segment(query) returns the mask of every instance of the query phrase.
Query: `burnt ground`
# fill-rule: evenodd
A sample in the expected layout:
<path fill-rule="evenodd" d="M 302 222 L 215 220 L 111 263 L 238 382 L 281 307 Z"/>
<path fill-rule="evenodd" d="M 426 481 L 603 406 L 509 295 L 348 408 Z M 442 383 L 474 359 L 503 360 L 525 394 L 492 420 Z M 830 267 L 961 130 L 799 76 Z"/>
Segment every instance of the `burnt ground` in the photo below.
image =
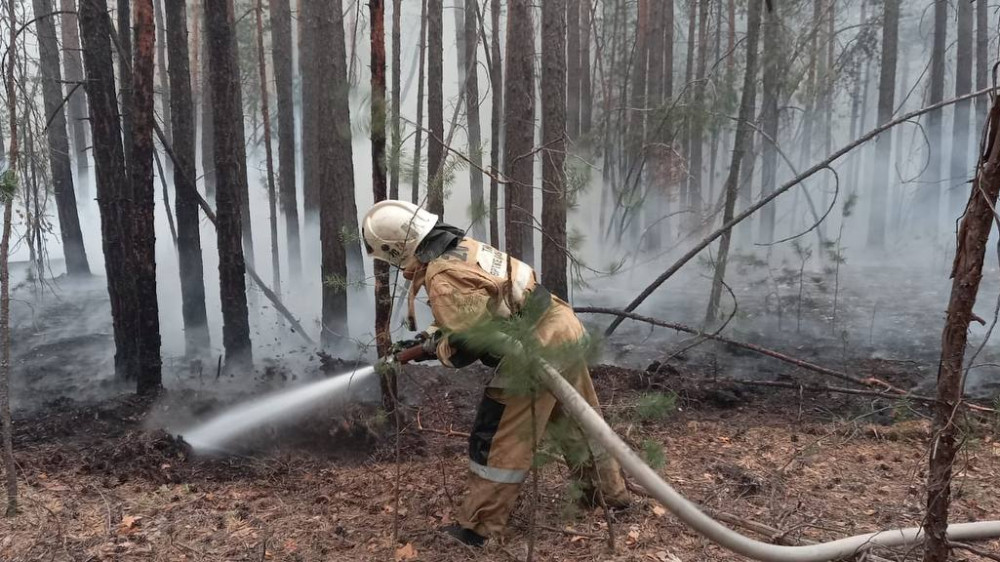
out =
<path fill-rule="evenodd" d="M 0 561 L 177 560 L 525 560 L 532 528 L 537 560 L 740 560 L 694 534 L 653 502 L 637 496 L 634 507 L 609 521 L 600 510 L 585 511 L 574 503 L 564 468 L 555 462 L 538 469 L 538 496 L 527 486 L 512 521 L 509 537 L 475 553 L 434 531 L 452 520 L 463 493 L 466 470 L 465 439 L 487 373 L 480 369 L 453 371 L 432 367 L 408 367 L 402 380 L 406 422 L 399 438 L 371 400 L 371 389 L 359 388 L 359 400 L 346 408 L 324 407 L 291 427 L 264 427 L 226 455 L 199 456 L 171 432 L 244 399 L 278 387 L 344 371 L 350 364 L 301 353 L 263 359 L 253 380 L 216 379 L 215 365 L 167 360 L 165 380 L 169 390 L 156 401 L 136 398 L 110 376 L 113 359 L 105 293 L 97 283 L 86 298 L 49 299 L 47 306 L 15 307 L 15 446 L 21 486 L 19 517 L 0 520 Z M 686 496 L 710 508 L 775 528 L 780 537 L 743 530 L 761 540 L 818 541 L 887 528 L 918 525 L 923 509 L 929 434 L 928 412 L 917 402 L 728 384 L 723 378 L 839 384 L 770 359 L 629 323 L 607 344 L 603 364 L 592 369 L 606 418 L 626 440 L 660 466 L 659 472 Z M 805 283 L 802 300 L 787 282 L 770 302 L 767 291 L 737 290 L 740 307 L 725 333 L 830 367 L 927 392 L 933 379 L 936 335 L 943 310 L 940 287 L 925 296 L 927 284 L 917 279 L 895 282 L 879 295 L 842 286 L 838 313 L 833 315 L 828 280 Z M 956 471 L 954 521 L 1000 519 L 1000 421 L 994 416 L 962 418 L 964 445 Z M 670 302 L 652 303 L 664 318 L 690 322 L 704 314 L 701 287 L 682 283 L 669 288 Z M 977 360 L 981 404 L 990 404 L 995 393 L 994 356 L 988 348 Z M 645 408 L 652 394 L 676 396 L 675 407 Z M 918 560 L 918 552 L 878 552 L 890 560 Z M 626 300 L 612 288 L 594 297 L 615 305 Z M 976 310 L 989 322 L 993 296 Z M 955 560 L 989 560 L 957 550 Z M 1000 553 L 998 541 L 977 547 Z M 658 372 L 644 369 L 655 360 L 664 365 Z M 537 497 L 535 524 L 528 523 Z"/>

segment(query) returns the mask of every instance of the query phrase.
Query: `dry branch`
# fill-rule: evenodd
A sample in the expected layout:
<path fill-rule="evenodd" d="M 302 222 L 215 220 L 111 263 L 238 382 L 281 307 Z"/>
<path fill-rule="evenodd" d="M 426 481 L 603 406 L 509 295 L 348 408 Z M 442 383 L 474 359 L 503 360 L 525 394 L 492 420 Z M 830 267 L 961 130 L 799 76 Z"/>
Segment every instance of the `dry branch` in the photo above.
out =
<path fill-rule="evenodd" d="M 833 153 L 823 160 L 789 181 L 739 214 L 702 240 L 673 264 L 640 293 L 637 297 L 623 309 L 628 313 L 634 310 L 664 282 L 672 276 L 682 267 L 722 235 L 781 195 L 818 172 L 827 168 L 835 161 L 857 147 L 876 137 L 883 132 L 926 113 L 973 98 L 994 92 L 997 88 L 991 87 L 947 100 L 905 114 L 874 129 Z M 610 324 L 604 334 L 609 337 L 625 318 L 620 316 Z"/>

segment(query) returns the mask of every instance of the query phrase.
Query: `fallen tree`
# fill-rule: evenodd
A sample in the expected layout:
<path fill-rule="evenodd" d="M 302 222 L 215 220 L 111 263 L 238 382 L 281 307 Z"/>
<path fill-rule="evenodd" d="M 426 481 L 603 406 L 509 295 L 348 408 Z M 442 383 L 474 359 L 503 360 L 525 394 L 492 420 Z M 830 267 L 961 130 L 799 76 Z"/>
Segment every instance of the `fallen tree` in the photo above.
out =
<path fill-rule="evenodd" d="M 823 160 L 789 181 L 721 226 L 693 247 L 659 276 L 625 307 L 625 312 L 632 312 L 661 285 L 703 250 L 738 224 L 771 202 L 779 196 L 820 171 L 829 168 L 832 163 L 851 151 L 889 129 L 927 113 L 970 99 L 991 93 L 997 90 L 995 86 L 965 95 L 946 100 L 905 114 L 874 129 L 833 153 Z M 604 333 L 609 337 L 625 318 L 619 317 L 611 323 Z"/>

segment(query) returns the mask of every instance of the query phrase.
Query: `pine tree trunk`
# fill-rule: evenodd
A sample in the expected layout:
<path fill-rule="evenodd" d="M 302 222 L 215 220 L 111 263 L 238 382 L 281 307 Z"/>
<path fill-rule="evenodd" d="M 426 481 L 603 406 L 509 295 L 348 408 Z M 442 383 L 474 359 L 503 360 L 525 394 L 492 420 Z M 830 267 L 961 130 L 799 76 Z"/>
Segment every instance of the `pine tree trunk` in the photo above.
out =
<path fill-rule="evenodd" d="M 308 53 L 320 52 L 318 46 L 324 38 L 318 37 L 319 20 L 323 3 L 327 0 L 302 0 L 301 5 L 302 12 L 298 18 L 300 47 L 299 66 L 301 81 L 302 111 L 301 140 L 303 179 L 303 195 L 306 225 L 314 224 L 321 211 L 321 192 L 323 188 L 319 182 L 319 169 L 323 166 L 319 160 L 320 144 L 320 137 L 323 133 L 318 126 L 323 116 L 319 115 L 323 87 L 320 80 L 322 57 L 309 56 Z"/>
<path fill-rule="evenodd" d="M 665 6 L 663 2 L 652 2 L 649 13 L 650 21 L 650 33 L 648 47 L 648 82 L 647 105 L 652 111 L 650 115 L 647 135 L 650 146 L 645 164 L 647 175 L 642 211 L 645 227 L 641 241 L 645 250 L 658 250 L 661 246 L 663 215 L 663 200 L 666 192 L 664 168 L 669 155 L 664 149 L 664 145 L 668 138 L 669 130 L 665 117 L 661 112 L 663 101 L 664 39 L 665 39 L 663 10 Z"/>
<path fill-rule="evenodd" d="M 566 138 L 567 84 L 567 44 L 566 0 L 548 0 L 542 4 L 542 63 L 541 82 L 542 128 L 542 230 L 541 283 L 555 295 L 568 301 L 567 267 L 568 263 L 566 229 L 568 203 L 564 170 Z"/>
<path fill-rule="evenodd" d="M 936 238 L 935 233 L 938 229 L 940 218 L 942 166 L 943 158 L 937 146 L 932 145 L 929 149 L 927 168 L 923 176 L 918 197 L 917 215 L 927 221 L 914 221 L 914 226 L 931 238 Z M 947 44 L 947 31 L 949 3 L 945 0 L 934 0 L 934 27 L 929 80 L 930 82 L 928 104 L 934 104 L 944 99 L 945 74 L 945 52 Z M 943 139 L 943 113 L 941 109 L 927 114 L 927 133 L 929 139 Z"/>
<path fill-rule="evenodd" d="M 508 4 L 506 47 L 507 75 L 504 87 L 504 110 L 506 130 L 504 146 L 504 175 L 509 182 L 505 186 L 505 227 L 506 251 L 512 256 L 530 265 L 534 266 L 534 191 L 533 186 L 535 113 L 534 65 L 535 47 L 531 0 L 511 0 Z"/>
<path fill-rule="evenodd" d="M 779 121 L 779 99 L 781 95 L 781 85 L 784 72 L 784 65 L 781 47 L 781 24 L 779 14 L 773 10 L 767 10 L 763 36 L 763 81 L 761 117 L 763 134 L 761 164 L 761 196 L 766 197 L 772 193 L 777 181 L 777 149 Z M 761 244 L 774 241 L 776 205 L 769 205 L 761 209 L 760 230 L 759 235 Z"/>
<path fill-rule="evenodd" d="M 91 129 L 94 145 L 103 147 L 93 153 L 94 159 L 98 206 L 101 218 L 102 239 L 116 350 L 115 367 L 117 378 L 124 380 L 134 380 L 137 367 L 136 308 L 131 225 L 131 186 L 126 175 L 119 112 L 112 59 L 111 26 L 106 0 L 89 0 L 81 3 L 78 15 L 87 80 L 86 85 Z"/>
<path fill-rule="evenodd" d="M 296 280 L 300 279 L 302 273 L 300 231 L 296 189 L 295 132 L 295 108 L 294 104 L 291 14 L 289 0 L 269 0 L 273 64 L 277 107 L 278 129 L 278 157 L 280 201 L 281 211 L 285 218 L 288 268 L 290 277 Z"/>
<path fill-rule="evenodd" d="M 250 215 L 248 174 L 246 157 L 237 160 L 239 188 L 238 193 L 238 205 L 241 216 L 242 240 L 245 264 L 251 268 L 255 268 L 255 256 L 253 234 L 253 222 Z M 245 156 L 247 143 L 243 109 L 242 86 L 242 77 L 240 73 L 237 31 L 237 25 L 234 0 L 228 0 L 227 13 L 231 34 L 231 50 L 232 66 L 235 70 L 239 86 L 235 88 L 236 104 L 239 119 L 231 130 L 236 134 L 234 141 L 241 148 L 241 153 Z"/>
<path fill-rule="evenodd" d="M 401 133 L 401 22 L 402 0 L 393 0 L 392 30 L 391 93 L 391 138 L 389 174 L 390 175 L 389 198 L 395 200 L 399 198 L 400 159 L 402 143 Z"/>
<path fill-rule="evenodd" d="M 170 97 L 167 72 L 167 60 L 165 30 L 163 4 L 164 0 L 156 0 L 154 5 L 155 11 L 156 39 L 157 43 L 156 50 L 157 57 L 156 62 L 158 74 L 163 127 L 164 136 L 172 146 L 172 123 Z M 167 167 L 171 165 L 168 158 Z"/>
<path fill-rule="evenodd" d="M 878 125 L 883 124 L 891 120 L 895 107 L 895 97 L 899 12 L 899 0 L 885 0 L 884 3 L 880 75 L 879 82 Z M 878 176 L 873 178 L 872 201 L 870 212 L 867 244 L 869 248 L 881 250 L 885 248 L 888 187 L 892 184 L 892 167 L 885 165 L 873 166 L 873 172 Z M 889 132 L 878 136 L 875 148 L 876 162 L 886 163 L 891 161 L 892 136 Z"/>
<path fill-rule="evenodd" d="M 578 0 L 580 7 L 580 91 L 581 104 L 580 111 L 580 135 L 587 135 L 591 133 L 593 116 L 592 80 L 591 63 L 591 43 L 592 31 L 591 26 L 592 9 L 591 0 Z M 670 3 L 674 0 L 664 0 Z"/>
<path fill-rule="evenodd" d="M 753 130 L 751 125 L 755 111 L 758 38 L 761 24 L 761 10 L 765 0 L 751 0 L 748 7 L 746 45 L 747 50 L 746 63 L 732 161 L 725 185 L 726 198 L 723 219 L 723 225 L 733 219 L 734 214 L 741 163 L 752 140 Z M 719 314 L 723 282 L 725 278 L 732 233 L 731 229 L 723 234 L 721 238 L 706 319 L 706 324 L 714 323 L 718 318 Z"/>
<path fill-rule="evenodd" d="M 416 205 L 419 201 L 419 190 L 421 163 L 421 153 L 423 138 L 423 117 L 425 81 L 427 23 L 428 4 L 430 0 L 422 0 L 420 36 L 418 43 L 419 54 L 418 75 L 417 108 L 415 139 L 413 163 L 411 181 L 411 201 Z"/>
<path fill-rule="evenodd" d="M 443 11 L 442 0 L 428 0 L 427 29 L 428 58 L 427 66 L 428 108 L 428 185 L 426 208 L 433 213 L 443 217 L 444 209 L 443 168 L 444 164 L 444 145 L 443 84 Z"/>
<path fill-rule="evenodd" d="M 930 446 L 931 451 L 927 484 L 927 513 L 923 521 L 925 536 L 923 562 L 944 562 L 948 560 L 950 548 L 946 535 L 954 464 L 958 453 L 957 433 L 961 415 L 958 410 L 963 394 L 963 361 L 967 348 L 969 327 L 981 280 L 985 254 L 994 219 L 994 211 L 1000 190 L 1000 99 L 995 98 L 989 115 L 985 149 L 981 157 L 958 233 L 956 254 L 951 274 L 952 286 L 946 322 L 942 336 L 942 349 L 937 380 L 937 398 L 931 436 L 935 436 Z"/>
<path fill-rule="evenodd" d="M 566 0 L 566 55 L 567 59 L 566 68 L 567 83 L 566 92 L 566 122 L 568 138 L 572 141 L 578 139 L 580 132 L 580 104 L 581 98 L 580 83 L 581 62 L 580 55 L 580 22 L 581 4 L 589 4 L 589 0 Z"/>
<path fill-rule="evenodd" d="M 359 251 L 358 244 L 343 239 L 342 232 L 358 232 L 351 138 L 345 35 L 341 0 L 320 6 L 316 43 L 321 52 L 332 54 L 320 63 L 319 82 L 327 93 L 321 99 L 318 127 L 324 136 L 319 148 L 320 166 L 319 172 L 320 190 L 320 227 L 323 289 L 322 316 L 323 327 L 322 342 L 326 348 L 345 341 L 348 336 L 347 313 L 348 275 L 353 269 L 355 250 Z"/>
<path fill-rule="evenodd" d="M 628 145 L 625 194 L 627 194 L 622 202 L 625 207 L 622 211 L 622 221 L 618 231 L 619 243 L 627 228 L 633 241 L 637 238 L 642 202 L 642 188 L 644 175 L 646 111 L 646 83 L 647 75 L 649 23 L 649 0 L 639 0 L 637 5 L 636 38 L 631 72 L 632 84 L 628 125 Z"/>
<path fill-rule="evenodd" d="M 695 79 L 695 65 L 696 41 L 698 12 L 697 8 L 699 0 L 688 0 L 689 5 L 686 62 L 684 88 L 692 88 L 687 94 L 690 107 L 684 126 L 684 139 L 685 147 L 684 154 L 687 160 L 689 172 L 685 182 L 683 198 L 683 205 L 690 215 L 687 220 L 688 225 L 693 225 L 697 223 L 697 216 L 700 212 L 700 203 L 696 206 L 695 196 L 693 191 L 695 170 L 693 163 L 693 153 L 692 139 L 695 134 L 695 126 L 693 119 L 698 101 L 695 89 L 692 84 Z M 697 178 L 700 185 L 700 172 Z"/>
<path fill-rule="evenodd" d="M 989 72 L 992 62 L 989 57 L 989 45 L 990 39 L 988 25 L 988 9 L 987 0 L 976 0 L 976 90 L 980 91 L 988 87 Z M 989 96 L 978 96 L 976 100 L 975 111 L 974 130 L 977 134 L 982 131 L 988 113 L 989 101 Z"/>
<path fill-rule="evenodd" d="M 77 13 L 76 0 L 60 0 L 61 18 L 61 33 L 63 45 L 64 61 L 67 101 L 66 110 L 73 141 L 72 145 L 75 155 L 78 179 L 83 178 L 88 163 L 87 150 L 88 145 L 87 134 L 87 104 L 85 90 L 83 83 L 84 78 Z M 86 182 L 81 181 L 81 199 L 88 196 Z"/>
<path fill-rule="evenodd" d="M 196 142 L 195 119 L 189 64 L 187 33 L 187 15 L 185 3 L 168 1 L 165 9 L 167 49 L 170 62 L 169 79 L 172 126 L 173 131 L 172 148 L 176 160 L 173 175 L 175 191 L 175 211 L 177 219 L 177 241 L 186 355 L 193 358 L 203 355 L 210 347 L 210 336 L 207 324 L 204 277 L 197 189 L 195 183 Z"/>
<path fill-rule="evenodd" d="M 4 208 L 2 234 L 0 238 L 0 348 L 0 420 L 2 434 L 6 497 L 6 517 L 17 516 L 17 467 L 14 459 L 12 438 L 13 432 L 10 408 L 11 338 L 10 329 L 10 296 L 9 253 L 12 221 L 13 193 L 11 197 L 4 197 Z M 9 0 L 8 5 L 9 52 L 6 63 L 5 90 L 10 129 L 10 144 L 8 168 L 0 173 L 12 172 L 16 175 L 18 161 L 17 96 L 17 87 L 14 70 L 17 66 L 17 20 L 14 2 Z"/>
<path fill-rule="evenodd" d="M 209 35 L 207 18 L 202 17 L 202 23 L 203 35 L 201 44 L 203 53 L 201 70 L 202 75 L 200 100 L 201 104 L 201 153 L 203 181 L 205 194 L 209 200 L 214 200 L 216 196 L 217 179 L 215 167 L 214 147 L 215 143 L 214 138 L 215 134 L 211 86 L 212 61 Z M 204 5 L 202 10 L 204 14 Z"/>
<path fill-rule="evenodd" d="M 369 0 L 371 32 L 371 78 L 372 96 L 371 111 L 372 127 L 371 131 L 374 202 L 387 199 L 387 184 L 385 155 L 386 145 L 386 129 L 385 98 L 386 94 L 385 57 L 384 0 Z M 392 299 L 389 289 L 389 266 L 377 259 L 375 265 L 375 328 L 377 353 L 381 358 L 390 354 L 392 346 L 390 328 Z M 395 412 L 397 388 L 396 373 L 393 369 L 386 369 L 380 378 L 383 408 L 390 413 Z"/>
<path fill-rule="evenodd" d="M 123 145 L 126 167 L 131 161 L 132 138 L 132 119 L 130 112 L 133 106 L 131 98 L 131 87 L 132 83 L 131 72 L 131 66 L 133 57 L 131 39 L 131 28 L 132 30 L 130 0 L 116 0 L 118 49 L 116 50 L 119 60 L 119 82 L 120 93 L 119 100 L 121 108 L 121 132 L 123 139 Z"/>
<path fill-rule="evenodd" d="M 278 247 L 277 204 L 273 156 L 268 86 L 264 45 L 263 12 L 263 0 L 257 0 L 256 9 L 257 48 L 259 75 L 261 112 L 262 116 L 266 163 L 269 217 L 271 260 L 273 289 L 276 294 L 281 295 L 281 284 L 280 263 Z M 247 215 L 246 220 L 251 220 Z"/>
<path fill-rule="evenodd" d="M 132 137 L 133 145 L 129 166 L 133 192 L 132 225 L 137 311 L 137 331 L 132 335 L 137 339 L 138 353 L 137 391 L 141 395 L 157 394 L 161 388 L 161 344 L 156 286 L 153 153 L 155 41 L 156 37 L 153 0 L 134 0 L 134 59 L 132 71 Z"/>
<path fill-rule="evenodd" d="M 207 76 L 210 87 L 211 98 L 206 105 L 212 105 L 214 166 L 217 184 L 216 197 L 216 225 L 219 260 L 220 293 L 223 321 L 223 339 L 227 371 L 249 376 L 252 370 L 252 351 L 250 337 L 246 288 L 246 265 L 241 237 L 243 231 L 240 200 L 246 185 L 245 146 L 242 141 L 243 111 L 240 93 L 240 76 L 236 65 L 234 29 L 229 17 L 227 8 L 228 0 L 204 0 L 205 37 L 208 48 L 205 56 L 213 61 L 211 72 Z"/>
<path fill-rule="evenodd" d="M 49 122 L 46 131 L 52 184 L 56 200 L 59 224 L 67 272 L 70 277 L 88 276 L 90 272 L 79 221 L 67 132 L 66 114 L 63 110 L 62 80 L 54 18 L 43 16 L 53 11 L 52 0 L 33 0 L 36 27 L 38 35 L 39 58 L 45 114 Z"/>
<path fill-rule="evenodd" d="M 470 228 L 473 238 L 485 241 L 487 233 L 488 210 L 485 203 L 483 189 L 481 128 L 480 117 L 480 99 L 478 83 L 478 46 L 479 24 L 477 0 L 464 0 L 464 68 L 462 73 L 465 91 L 468 147 L 469 158 L 472 163 L 470 167 L 470 184 L 471 206 L 473 210 L 472 223 Z"/>
<path fill-rule="evenodd" d="M 491 0 L 491 22 L 492 26 L 491 41 L 492 64 L 490 68 L 491 92 L 492 97 L 491 110 L 491 169 L 493 173 L 491 177 L 489 212 L 490 234 L 490 244 L 498 249 L 501 244 L 499 226 L 499 197 L 500 185 L 496 178 L 501 169 L 501 139 L 503 135 L 503 118 L 504 112 L 502 55 L 500 44 L 500 0 Z"/>
<path fill-rule="evenodd" d="M 969 154 L 969 136 L 971 100 L 966 100 L 955 104 L 949 175 L 950 180 L 946 188 L 950 192 L 949 220 L 959 217 L 964 210 L 963 191 L 959 186 L 965 184 L 969 175 L 969 165 L 971 161 Z M 956 97 L 972 92 L 974 44 L 973 7 L 970 1 L 956 2 L 957 10 L 957 35 L 956 42 L 957 52 L 955 62 L 955 93 Z"/>

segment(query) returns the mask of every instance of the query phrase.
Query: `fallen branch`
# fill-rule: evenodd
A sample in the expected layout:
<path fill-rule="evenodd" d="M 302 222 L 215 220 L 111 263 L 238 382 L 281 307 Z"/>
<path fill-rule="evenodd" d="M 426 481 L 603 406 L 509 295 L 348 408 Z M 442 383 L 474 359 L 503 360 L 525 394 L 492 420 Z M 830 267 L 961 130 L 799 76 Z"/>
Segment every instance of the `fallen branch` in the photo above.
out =
<path fill-rule="evenodd" d="M 948 546 L 954 549 L 960 549 L 991 560 L 1000 561 L 1000 555 L 978 548 L 968 544 L 949 541 Z"/>
<path fill-rule="evenodd" d="M 659 276 L 625 307 L 626 312 L 632 312 L 661 285 L 681 268 L 722 235 L 781 195 L 818 172 L 827 168 L 835 161 L 849 152 L 886 131 L 902 123 L 909 121 L 926 113 L 967 100 L 994 92 L 997 88 L 991 87 L 947 100 L 907 113 L 872 130 L 837 151 L 789 181 L 736 216 L 697 244 Z M 619 317 L 611 323 L 605 332 L 605 336 L 610 336 L 625 318 Z"/>

